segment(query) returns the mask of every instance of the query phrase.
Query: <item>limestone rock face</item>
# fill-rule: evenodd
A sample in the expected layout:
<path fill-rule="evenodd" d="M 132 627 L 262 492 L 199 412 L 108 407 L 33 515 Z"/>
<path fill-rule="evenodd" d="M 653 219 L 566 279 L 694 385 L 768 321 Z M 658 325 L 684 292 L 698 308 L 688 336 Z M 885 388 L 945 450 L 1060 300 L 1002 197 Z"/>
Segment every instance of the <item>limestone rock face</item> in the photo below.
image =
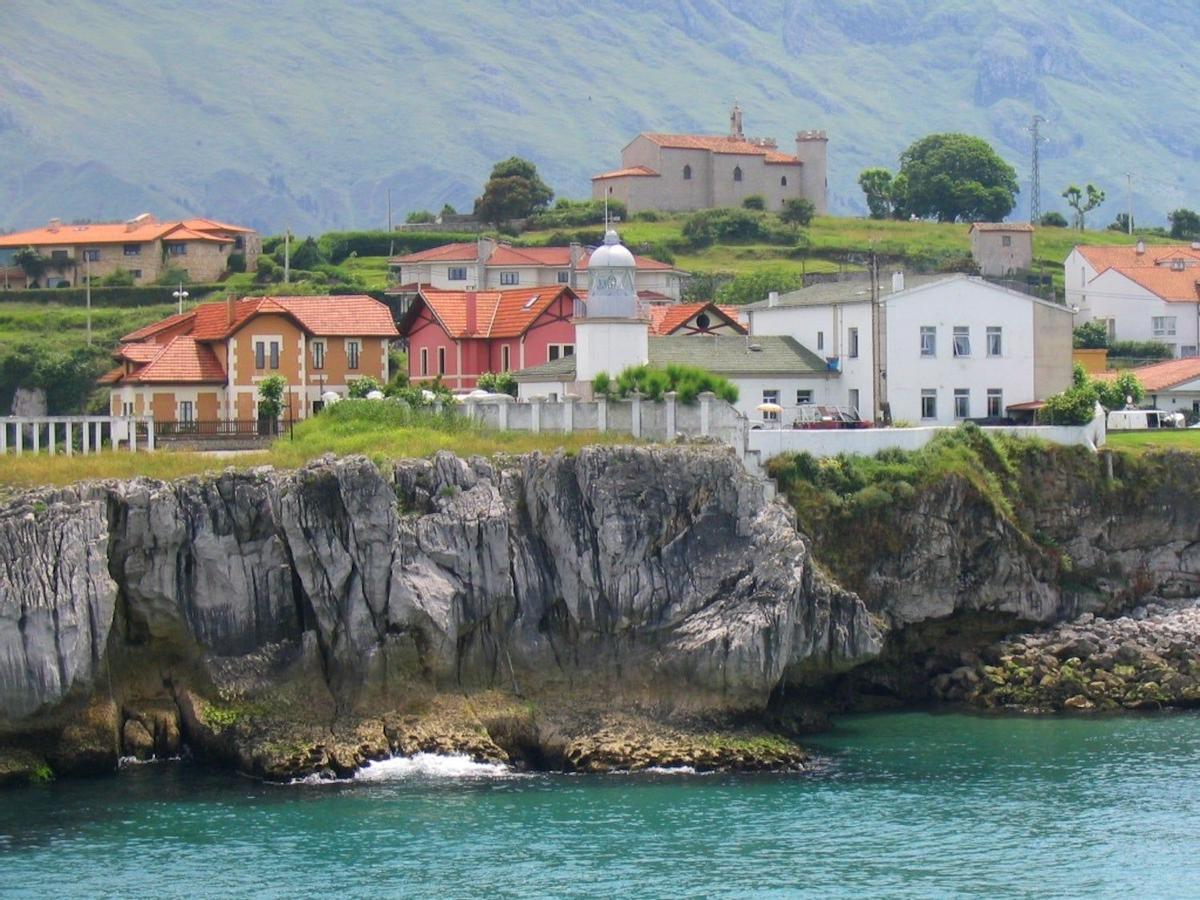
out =
<path fill-rule="evenodd" d="M 504 464 L 444 455 L 379 467 L 362 458 L 322 462 L 294 472 L 254 471 L 164 483 L 142 480 L 24 496 L 0 515 L 0 726 L 95 689 L 104 657 L 153 659 L 161 684 L 197 683 L 200 690 L 234 682 L 265 690 L 299 664 L 318 671 L 341 709 L 367 695 L 417 682 L 436 688 L 590 686 L 711 697 L 732 707 L 759 707 L 786 677 L 847 668 L 878 653 L 882 637 L 861 601 L 817 575 L 785 504 L 765 501 L 762 489 L 725 450 L 591 447 L 574 456 L 529 456 Z M 130 725 L 127 743 L 145 744 L 140 728 Z"/>

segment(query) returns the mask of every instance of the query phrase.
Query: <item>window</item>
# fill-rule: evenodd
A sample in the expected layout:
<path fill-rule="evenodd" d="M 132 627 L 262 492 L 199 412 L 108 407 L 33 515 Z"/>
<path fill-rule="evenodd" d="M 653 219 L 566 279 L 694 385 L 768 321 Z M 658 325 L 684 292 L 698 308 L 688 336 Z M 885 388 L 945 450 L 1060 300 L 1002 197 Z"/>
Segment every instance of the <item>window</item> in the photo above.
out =
<path fill-rule="evenodd" d="M 824 335 L 823 331 L 817 331 L 816 344 L 817 350 L 824 350 Z"/>
<path fill-rule="evenodd" d="M 922 357 L 936 357 L 936 326 L 920 326 L 920 353 Z"/>
<path fill-rule="evenodd" d="M 359 341 L 355 340 L 346 341 L 347 369 L 358 369 L 361 346 Z"/>
<path fill-rule="evenodd" d="M 84 251 L 84 259 L 88 262 L 99 262 L 100 258 L 100 251 L 97 249 L 88 249 Z"/>
<path fill-rule="evenodd" d="M 954 357 L 967 357 L 971 356 L 969 330 L 969 326 L 954 326 L 953 335 Z"/>
<path fill-rule="evenodd" d="M 142 270 L 138 269 L 131 269 L 130 272 L 131 277 L 137 280 L 142 279 Z"/>
<path fill-rule="evenodd" d="M 812 403 L 812 399 L 813 393 L 811 389 L 803 390 L 799 388 L 796 392 L 796 403 L 798 406 Z"/>
<path fill-rule="evenodd" d="M 255 363 L 255 369 L 261 369 L 265 368 L 266 345 L 264 341 L 257 341 L 254 343 Z"/>
<path fill-rule="evenodd" d="M 851 408 L 857 412 L 860 404 L 860 393 L 859 389 L 850 389 L 848 393 L 849 405 Z"/>
<path fill-rule="evenodd" d="M 513 286 L 519 284 L 519 273 L 515 271 L 502 271 L 500 274 L 500 284 L 503 286 Z"/>
<path fill-rule="evenodd" d="M 244 250 L 244 240 L 242 236 L 236 236 L 234 239 L 234 251 L 240 251 Z"/>
<path fill-rule="evenodd" d="M 428 348 L 420 348 L 420 373 L 423 377 L 429 374 L 429 369 Z"/>
<path fill-rule="evenodd" d="M 1011 247 L 1012 240 L 1010 235 L 1002 235 L 1001 241 L 1003 247 Z"/>
<path fill-rule="evenodd" d="M 1107 335 L 1109 342 L 1116 340 L 1116 323 L 1115 318 L 1107 318 L 1096 320 L 1102 322 L 1105 326 Z"/>
<path fill-rule="evenodd" d="M 1002 326 L 988 326 L 986 329 L 986 335 L 987 357 L 1001 357 L 1003 353 Z"/>
<path fill-rule="evenodd" d="M 270 369 L 278 369 L 280 360 L 280 345 L 278 341 L 270 341 Z"/>
<path fill-rule="evenodd" d="M 446 348 L 442 347 L 438 347 L 438 374 L 446 374 Z"/>
<path fill-rule="evenodd" d="M 179 408 L 178 419 L 180 423 L 190 423 L 194 422 L 194 407 L 192 401 L 180 401 Z"/>
<path fill-rule="evenodd" d="M 126 257 L 133 257 L 140 256 L 141 250 L 141 244 L 123 244 L 123 255 Z"/>
<path fill-rule="evenodd" d="M 550 344 L 548 347 L 548 360 L 551 361 L 561 358 L 570 357 L 574 355 L 574 345 L 570 344 Z"/>
<path fill-rule="evenodd" d="M 133 415 L 133 403 L 128 401 L 122 403 L 122 415 L 127 417 Z"/>
<path fill-rule="evenodd" d="M 848 356 L 851 358 L 857 358 L 859 355 L 859 328 L 850 328 L 848 334 Z"/>
<path fill-rule="evenodd" d="M 167 251 L 170 256 L 182 256 L 187 255 L 187 247 L 186 243 L 177 242 L 167 243 Z"/>
<path fill-rule="evenodd" d="M 509 345 L 503 345 L 501 348 L 501 372 L 509 372 L 511 368 L 511 349 Z"/>
<path fill-rule="evenodd" d="M 1195 358 L 1198 354 L 1198 349 L 1197 345 L 1182 345 L 1180 349 L 1180 355 L 1184 358 Z"/>
<path fill-rule="evenodd" d="M 786 176 L 782 176 L 780 181 L 780 185 L 783 187 L 787 187 L 787 178 Z"/>
<path fill-rule="evenodd" d="M 987 390 L 987 416 L 990 418 L 999 418 L 1003 416 L 1003 396 L 1002 389 L 993 388 Z"/>
<path fill-rule="evenodd" d="M 1176 334 L 1176 317 L 1172 316 L 1170 317 L 1152 317 L 1152 329 L 1154 337 L 1173 336 Z"/>
<path fill-rule="evenodd" d="M 743 179 L 743 175 L 742 171 L 740 167 L 735 166 L 733 173 L 733 182 L 741 182 Z"/>
<path fill-rule="evenodd" d="M 960 419 L 967 419 L 970 415 L 970 400 L 969 389 L 963 388 L 959 388 L 954 390 L 954 410 L 955 418 Z"/>
<path fill-rule="evenodd" d="M 465 281 L 467 278 L 467 269 L 464 265 L 460 267 L 448 267 L 447 277 L 449 281 Z"/>
<path fill-rule="evenodd" d="M 683 180 L 691 180 L 692 176 L 692 170 L 690 165 L 684 165 L 682 173 Z"/>
<path fill-rule="evenodd" d="M 921 419 L 937 419 L 937 393 L 936 389 L 922 389 L 921 394 Z"/>
<path fill-rule="evenodd" d="M 762 403 L 779 405 L 779 400 L 780 392 L 776 389 L 764 389 L 762 393 Z M 762 410 L 762 420 L 765 422 L 779 422 L 779 413 L 771 410 Z"/>
<path fill-rule="evenodd" d="M 60 249 L 56 250 L 52 250 L 50 256 L 51 259 L 60 261 L 69 259 L 69 254 L 67 250 Z"/>
<path fill-rule="evenodd" d="M 314 369 L 323 369 L 325 365 L 325 345 L 324 341 L 317 340 L 312 342 L 312 354 L 313 362 L 312 364 Z"/>
<path fill-rule="evenodd" d="M 570 279 L 570 274 L 569 270 L 559 270 L 557 273 L 557 283 L 562 284 L 568 284 Z"/>

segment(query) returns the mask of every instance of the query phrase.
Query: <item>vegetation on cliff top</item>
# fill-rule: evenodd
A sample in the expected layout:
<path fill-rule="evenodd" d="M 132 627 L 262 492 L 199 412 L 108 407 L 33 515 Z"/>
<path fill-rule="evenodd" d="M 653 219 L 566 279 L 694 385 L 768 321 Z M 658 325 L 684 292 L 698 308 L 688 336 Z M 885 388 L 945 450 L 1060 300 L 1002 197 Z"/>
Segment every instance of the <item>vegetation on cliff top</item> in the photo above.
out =
<path fill-rule="evenodd" d="M 68 484 L 83 480 L 146 476 L 164 480 L 234 467 L 242 469 L 263 465 L 294 469 L 328 453 L 340 456 L 363 454 L 378 462 L 394 459 L 430 456 L 439 450 L 449 450 L 461 456 L 551 452 L 561 449 L 570 453 L 594 443 L 616 444 L 632 442 L 632 438 L 620 434 L 581 432 L 569 434 L 487 430 L 451 413 L 412 410 L 402 404 L 380 401 L 348 400 L 329 407 L 319 415 L 296 425 L 293 436 L 280 438 L 268 450 L 221 457 L 210 453 L 162 450 L 151 453 L 111 451 L 86 456 L 42 455 L 9 456 L 0 470 L 0 485 L 27 487 Z"/>

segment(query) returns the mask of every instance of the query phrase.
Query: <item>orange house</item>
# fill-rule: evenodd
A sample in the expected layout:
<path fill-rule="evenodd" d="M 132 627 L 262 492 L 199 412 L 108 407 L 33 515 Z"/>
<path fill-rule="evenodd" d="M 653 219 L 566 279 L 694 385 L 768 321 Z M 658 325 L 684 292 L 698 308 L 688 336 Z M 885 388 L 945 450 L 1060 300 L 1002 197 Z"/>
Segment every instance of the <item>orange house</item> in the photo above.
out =
<path fill-rule="evenodd" d="M 387 307 L 369 296 L 262 297 L 203 304 L 184 314 L 171 316 L 124 336 L 113 355 L 120 364 L 101 378 L 100 383 L 111 387 L 111 408 L 113 415 L 153 415 L 156 421 L 186 423 L 222 420 L 253 421 L 257 420 L 257 386 L 265 378 L 278 374 L 286 380 L 287 417 L 299 420 L 322 408 L 322 395 L 331 391 L 345 397 L 351 381 L 368 376 L 387 382 L 389 344 L 398 334 Z"/>

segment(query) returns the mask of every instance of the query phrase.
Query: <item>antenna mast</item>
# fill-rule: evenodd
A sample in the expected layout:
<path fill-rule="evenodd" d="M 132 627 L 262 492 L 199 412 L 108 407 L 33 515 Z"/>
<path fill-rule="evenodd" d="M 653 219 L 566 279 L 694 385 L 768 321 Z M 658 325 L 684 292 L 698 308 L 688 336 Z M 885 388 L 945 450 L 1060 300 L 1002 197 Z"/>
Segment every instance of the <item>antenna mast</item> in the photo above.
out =
<path fill-rule="evenodd" d="M 1040 184 L 1040 144 L 1046 140 L 1039 133 L 1040 124 L 1044 123 L 1048 120 L 1036 113 L 1032 118 L 1029 129 L 1032 139 L 1031 173 L 1030 224 L 1035 226 L 1039 223 L 1041 215 L 1040 204 L 1041 191 Z"/>

